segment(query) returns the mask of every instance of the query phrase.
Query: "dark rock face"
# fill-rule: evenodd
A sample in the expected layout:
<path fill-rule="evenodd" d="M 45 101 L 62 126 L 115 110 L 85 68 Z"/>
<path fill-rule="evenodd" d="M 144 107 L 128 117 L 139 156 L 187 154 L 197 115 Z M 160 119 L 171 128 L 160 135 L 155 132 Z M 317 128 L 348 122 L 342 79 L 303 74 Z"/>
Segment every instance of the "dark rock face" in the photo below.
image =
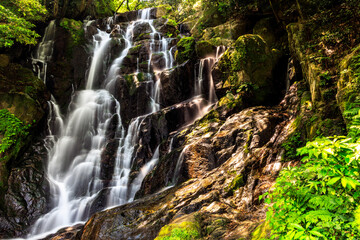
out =
<path fill-rule="evenodd" d="M 71 95 L 74 90 L 84 86 L 84 80 L 86 73 L 88 54 L 84 45 L 72 45 L 70 33 L 61 27 L 59 25 L 56 29 L 52 60 L 48 63 L 47 70 L 48 75 L 46 79 L 46 86 L 55 98 L 58 103 L 63 110 L 66 109 L 71 99 Z M 97 32 L 92 26 L 88 26 L 87 38 L 92 38 L 89 36 Z"/>
<path fill-rule="evenodd" d="M 17 138 L 14 136 L 13 141 L 17 142 L 16 148 L 14 147 L 1 155 L 1 159 L 0 170 L 1 174 L 0 179 L 1 184 L 0 191 L 0 238 L 11 237 L 23 233 L 25 228 L 29 226 L 32 222 L 44 212 L 46 207 L 46 201 L 44 191 L 41 187 L 44 181 L 44 177 L 42 167 L 42 160 L 44 156 L 44 148 L 43 143 L 38 142 L 36 134 L 42 131 L 47 110 L 47 101 L 51 96 L 46 90 L 44 83 L 33 75 L 32 71 L 16 64 L 7 62 L 0 69 L 0 109 L 6 109 L 17 117 L 25 124 L 31 124 L 27 137 L 23 138 Z M 0 143 L 4 136 L 0 133 Z M 34 142 L 29 149 L 30 141 Z"/>
<path fill-rule="evenodd" d="M 20 161 L 22 163 L 17 167 L 12 168 L 8 180 L 8 188 L 4 196 L 2 207 L 2 211 L 0 211 L 0 237 L 4 238 L 14 236 L 18 236 L 25 233 L 25 229 L 33 224 L 37 218 L 46 212 L 47 208 L 47 201 L 45 192 L 47 188 L 43 168 L 43 159 L 46 159 L 47 153 L 42 140 L 37 140 L 31 147 Z"/>

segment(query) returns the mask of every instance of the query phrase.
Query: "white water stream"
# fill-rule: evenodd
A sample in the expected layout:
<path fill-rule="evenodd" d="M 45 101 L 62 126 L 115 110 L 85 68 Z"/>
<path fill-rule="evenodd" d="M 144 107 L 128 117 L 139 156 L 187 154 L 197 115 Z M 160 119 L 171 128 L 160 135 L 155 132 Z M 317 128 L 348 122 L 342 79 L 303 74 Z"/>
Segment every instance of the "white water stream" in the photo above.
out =
<path fill-rule="evenodd" d="M 60 228 L 73 225 L 80 222 L 84 222 L 89 218 L 91 205 L 105 185 L 100 177 L 101 165 L 101 155 L 106 143 L 106 132 L 113 117 L 117 116 L 119 120 L 116 136 L 119 142 L 113 176 L 110 185 L 110 193 L 107 199 L 107 207 L 113 207 L 133 200 L 136 193 L 140 188 L 143 180 L 156 164 L 159 158 L 159 148 L 154 153 L 152 159 L 141 168 L 137 177 L 131 183 L 129 178 L 133 161 L 135 146 L 137 145 L 139 128 L 141 123 L 146 116 L 137 117 L 131 123 L 126 134 L 122 126 L 120 115 L 120 104 L 112 95 L 114 81 L 119 74 L 119 70 L 124 59 L 133 45 L 133 30 L 136 24 L 147 22 L 153 31 L 153 42 L 155 42 L 155 34 L 158 38 L 162 37 L 156 31 L 150 18 L 150 9 L 141 10 L 139 19 L 130 23 L 123 35 L 125 42 L 125 47 L 118 58 L 114 60 L 107 72 L 105 80 L 101 85 L 103 89 L 93 89 L 98 83 L 100 76 L 104 74 L 102 69 L 109 50 L 109 46 L 111 39 L 108 33 L 99 30 L 93 38 L 94 51 L 87 77 L 85 90 L 76 92 L 70 105 L 70 110 L 66 117 L 62 118 L 58 107 L 54 101 L 49 103 L 50 112 L 48 121 L 49 129 L 49 140 L 47 175 L 50 184 L 51 204 L 51 211 L 37 220 L 28 236 L 29 239 L 38 239 L 55 232 Z M 53 21 L 46 30 L 47 35 L 43 38 L 34 57 L 34 61 L 44 63 L 44 70 L 39 77 L 46 76 L 46 64 L 51 59 L 54 37 L 50 33 L 55 33 L 55 25 Z M 150 65 L 152 53 L 163 51 L 167 69 L 173 66 L 173 58 L 167 46 L 168 40 L 163 37 L 161 49 L 151 49 L 149 60 Z M 151 112 L 160 110 L 159 100 L 161 85 L 158 78 L 151 94 L 152 100 L 150 104 L 155 106 Z"/>
<path fill-rule="evenodd" d="M 90 217 L 92 204 L 105 186 L 100 176 L 101 168 L 101 154 L 106 144 L 106 133 L 113 118 L 117 116 L 118 124 L 115 136 L 119 144 L 117 151 L 112 179 L 108 185 L 108 192 L 106 203 L 107 208 L 133 201 L 136 193 L 141 187 L 142 181 L 146 176 L 156 165 L 159 159 L 159 146 L 154 152 L 151 160 L 141 167 L 137 177 L 131 182 L 130 175 L 139 139 L 139 132 L 141 124 L 147 115 L 137 117 L 131 121 L 127 130 L 123 129 L 120 113 L 120 103 L 113 97 L 114 85 L 123 61 L 133 46 L 133 31 L 136 24 L 148 23 L 151 29 L 151 34 L 150 50 L 148 62 L 148 74 L 151 75 L 149 83 L 151 87 L 150 96 L 150 113 L 160 111 L 161 80 L 158 76 L 161 71 L 172 68 L 175 63 L 169 43 L 171 39 L 163 37 L 154 27 L 154 20 L 150 20 L 150 9 L 146 9 L 139 12 L 139 19 L 130 23 L 123 35 L 125 46 L 119 57 L 114 60 L 109 68 L 105 67 L 111 39 L 108 33 L 99 30 L 93 38 L 93 47 L 94 51 L 87 74 L 86 89 L 74 93 L 68 114 L 63 119 L 60 113 L 59 108 L 54 101 L 49 102 L 50 113 L 48 123 L 49 128 L 48 143 L 48 164 L 46 173 L 50 184 L 51 202 L 51 211 L 39 218 L 31 229 L 28 239 L 39 239 L 57 231 L 61 228 L 84 222 Z M 208 111 L 201 103 L 200 95 L 208 95 L 209 106 L 217 101 L 210 71 L 204 80 L 203 73 L 204 67 L 208 64 L 207 69 L 211 69 L 219 56 L 222 50 L 218 50 L 215 58 L 201 59 L 199 73 L 195 86 L 194 103 L 199 105 L 198 116 L 202 116 Z M 46 70 L 47 62 L 51 59 L 55 33 L 55 26 L 53 21 L 46 30 L 46 34 L 35 55 L 34 61 L 44 63 L 43 72 L 39 76 L 46 80 Z M 162 54 L 165 62 L 163 69 L 155 69 L 152 65 L 153 54 Z M 173 182 L 177 182 L 183 157 L 182 153 L 176 166 Z M 209 81 L 209 93 L 205 94 L 203 90 L 203 81 Z M 100 83 L 100 77 L 106 75 L 104 82 Z M 101 90 L 93 87 L 101 85 Z M 153 76 L 151 70 L 155 72 Z"/>

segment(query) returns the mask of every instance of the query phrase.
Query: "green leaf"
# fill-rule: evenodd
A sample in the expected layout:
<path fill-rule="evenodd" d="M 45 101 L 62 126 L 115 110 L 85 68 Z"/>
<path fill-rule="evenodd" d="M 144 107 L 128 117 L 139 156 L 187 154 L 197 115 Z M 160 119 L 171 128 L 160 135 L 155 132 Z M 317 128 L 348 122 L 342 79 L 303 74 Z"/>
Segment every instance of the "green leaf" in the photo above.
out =
<path fill-rule="evenodd" d="M 319 232 L 317 231 L 311 230 L 313 231 L 310 231 L 311 234 L 315 236 L 322 237 L 326 238 L 325 237 L 325 236 Z"/>
<path fill-rule="evenodd" d="M 326 183 L 329 185 L 333 185 L 339 180 L 340 180 L 341 177 L 335 177 L 331 179 Z"/>

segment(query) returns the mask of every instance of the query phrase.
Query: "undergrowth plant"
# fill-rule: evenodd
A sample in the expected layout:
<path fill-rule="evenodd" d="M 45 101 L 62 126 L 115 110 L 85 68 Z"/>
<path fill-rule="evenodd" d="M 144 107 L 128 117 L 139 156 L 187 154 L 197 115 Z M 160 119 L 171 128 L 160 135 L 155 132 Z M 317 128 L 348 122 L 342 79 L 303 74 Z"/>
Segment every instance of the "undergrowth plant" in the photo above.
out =
<path fill-rule="evenodd" d="M 28 130 L 31 125 L 30 124 L 26 125 L 20 120 L 12 114 L 7 110 L 5 109 L 1 109 L 0 112 L 0 135 L 2 135 L 2 138 L 0 142 L 0 155 L 9 149 L 13 147 L 17 147 L 19 143 L 18 139 L 22 139 L 25 138 L 28 134 Z"/>
<path fill-rule="evenodd" d="M 267 213 L 267 219 L 271 229 L 271 239 L 303 239 L 307 240 L 318 239 L 359 239 L 360 235 L 360 146 L 359 132 L 360 120 L 360 111 L 356 113 L 347 113 L 352 118 L 348 136 L 323 137 L 307 143 L 306 146 L 297 150 L 298 155 L 303 156 L 300 165 L 292 168 L 284 169 L 277 180 L 273 190 L 265 200 L 270 206 Z"/>

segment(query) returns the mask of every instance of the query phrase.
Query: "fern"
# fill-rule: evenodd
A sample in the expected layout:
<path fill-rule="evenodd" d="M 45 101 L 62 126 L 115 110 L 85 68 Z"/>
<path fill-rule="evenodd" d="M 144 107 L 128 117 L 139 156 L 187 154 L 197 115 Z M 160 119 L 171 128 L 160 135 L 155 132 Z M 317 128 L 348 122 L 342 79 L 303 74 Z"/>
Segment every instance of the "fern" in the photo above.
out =
<path fill-rule="evenodd" d="M 313 209 L 322 209 L 334 211 L 335 210 L 342 204 L 343 204 L 343 200 L 340 198 L 336 196 L 330 195 L 318 195 L 320 196 L 316 196 L 310 199 L 308 203 L 308 206 Z"/>
<path fill-rule="evenodd" d="M 306 213 L 302 216 L 302 220 L 305 222 L 316 223 L 320 221 L 329 222 L 333 220 L 334 214 L 330 212 L 327 210 L 313 210 L 315 211 L 310 211 Z"/>

